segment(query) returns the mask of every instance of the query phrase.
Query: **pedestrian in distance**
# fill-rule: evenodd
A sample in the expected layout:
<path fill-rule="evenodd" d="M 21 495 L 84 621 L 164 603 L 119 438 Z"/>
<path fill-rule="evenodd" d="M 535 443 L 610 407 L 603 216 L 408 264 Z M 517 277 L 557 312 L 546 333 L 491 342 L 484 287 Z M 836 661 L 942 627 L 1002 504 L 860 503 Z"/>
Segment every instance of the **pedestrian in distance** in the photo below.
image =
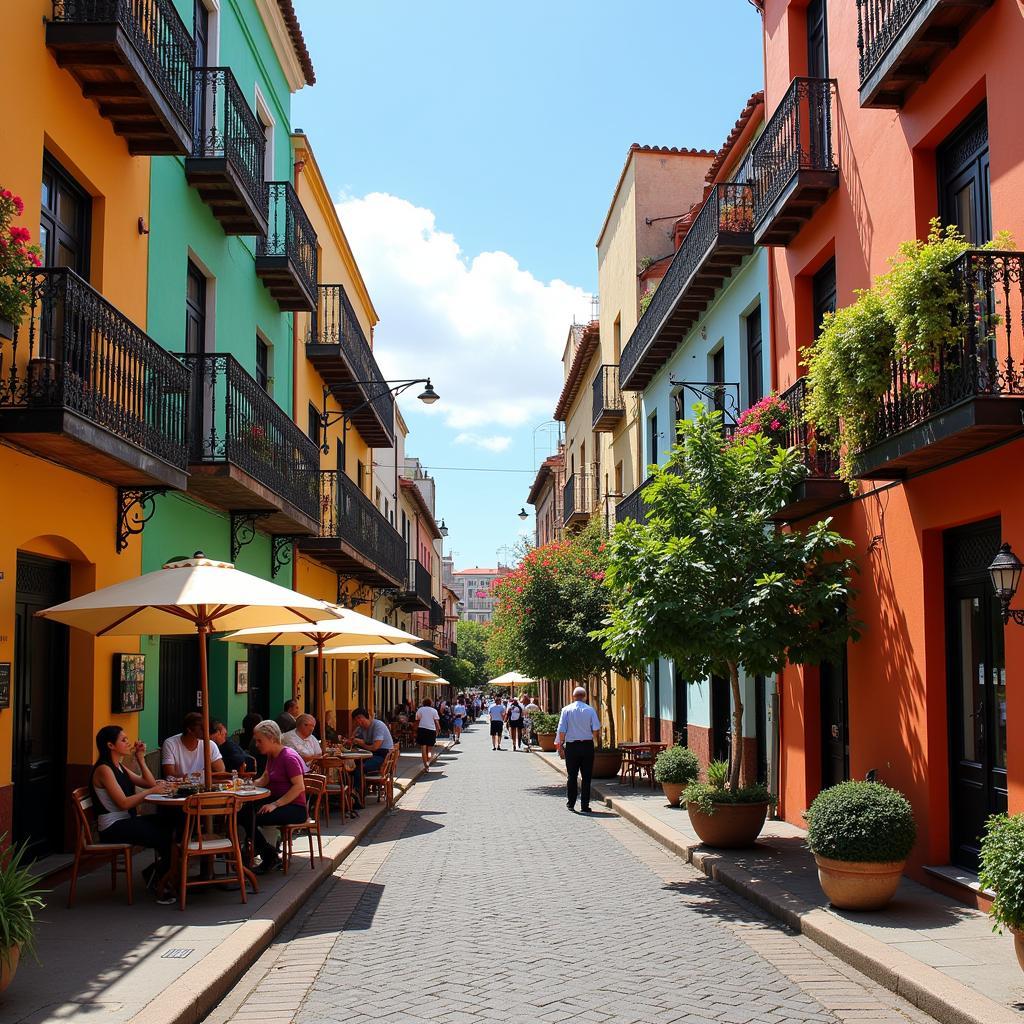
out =
<path fill-rule="evenodd" d="M 501 703 L 494 701 L 490 706 L 488 710 L 490 722 L 490 734 L 492 742 L 492 750 L 498 750 L 502 749 L 501 744 L 502 738 L 505 727 L 505 709 Z"/>
<path fill-rule="evenodd" d="M 432 749 L 436 743 L 438 730 L 440 726 L 440 718 L 437 711 L 433 706 L 432 699 L 426 696 L 416 713 L 417 735 L 417 744 L 420 748 L 424 771 L 429 771 Z"/>
<path fill-rule="evenodd" d="M 540 710 L 539 706 L 536 704 L 534 696 L 530 695 L 523 709 L 524 722 L 523 729 L 523 738 L 527 752 L 530 752 L 532 743 L 532 715 Z"/>
<path fill-rule="evenodd" d="M 522 743 L 523 713 L 523 708 L 517 699 L 513 697 L 510 701 L 506 714 L 506 721 L 508 725 L 513 751 L 518 750 Z"/>
<path fill-rule="evenodd" d="M 596 742 L 600 734 L 600 722 L 596 712 L 587 702 L 587 693 L 584 687 L 576 687 L 573 692 L 573 701 L 561 709 L 555 747 L 565 760 L 567 773 L 567 807 L 574 813 L 578 792 L 580 799 L 582 813 L 590 813 L 591 782 Z M 582 778 L 581 787 L 577 776 Z"/>
<path fill-rule="evenodd" d="M 460 744 L 462 731 L 467 714 L 467 710 L 464 697 L 460 695 L 452 710 L 453 719 L 454 743 Z"/>

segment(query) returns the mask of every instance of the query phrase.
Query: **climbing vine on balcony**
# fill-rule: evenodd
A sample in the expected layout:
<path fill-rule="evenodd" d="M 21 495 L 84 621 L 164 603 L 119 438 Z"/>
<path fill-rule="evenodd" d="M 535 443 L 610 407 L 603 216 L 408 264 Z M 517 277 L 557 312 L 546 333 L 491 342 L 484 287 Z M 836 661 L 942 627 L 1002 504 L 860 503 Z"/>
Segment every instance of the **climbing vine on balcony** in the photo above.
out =
<path fill-rule="evenodd" d="M 891 270 L 877 278 L 871 289 L 857 291 L 854 303 L 825 315 L 818 336 L 805 353 L 810 388 L 805 417 L 820 437 L 829 437 L 838 453 L 842 478 L 853 480 L 855 455 L 872 442 L 879 401 L 891 386 L 893 364 L 899 360 L 910 372 L 917 388 L 926 389 L 935 383 L 942 350 L 959 342 L 960 325 L 968 319 L 966 305 L 970 299 L 958 287 L 950 267 L 971 247 L 956 226 L 943 227 L 938 219 L 932 219 L 927 239 L 904 242 L 890 263 Z M 1013 239 L 1004 231 L 982 249 L 1012 249 Z"/>

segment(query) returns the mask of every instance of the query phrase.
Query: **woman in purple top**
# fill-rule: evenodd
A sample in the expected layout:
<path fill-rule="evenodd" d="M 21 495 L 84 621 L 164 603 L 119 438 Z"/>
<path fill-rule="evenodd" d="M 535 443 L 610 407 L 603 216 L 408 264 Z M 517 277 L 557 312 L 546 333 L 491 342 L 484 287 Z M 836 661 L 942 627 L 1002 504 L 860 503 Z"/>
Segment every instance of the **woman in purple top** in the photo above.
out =
<path fill-rule="evenodd" d="M 270 789 L 270 796 L 258 806 L 258 816 L 254 839 L 255 848 L 261 859 L 257 872 L 263 874 L 275 869 L 279 863 L 279 856 L 263 835 L 260 827 L 271 825 L 299 824 L 306 821 L 308 815 L 304 779 L 307 767 L 297 752 L 281 743 L 281 729 L 275 721 L 263 720 L 253 730 L 253 741 L 259 754 L 267 758 L 264 773 L 256 781 L 256 785 Z"/>

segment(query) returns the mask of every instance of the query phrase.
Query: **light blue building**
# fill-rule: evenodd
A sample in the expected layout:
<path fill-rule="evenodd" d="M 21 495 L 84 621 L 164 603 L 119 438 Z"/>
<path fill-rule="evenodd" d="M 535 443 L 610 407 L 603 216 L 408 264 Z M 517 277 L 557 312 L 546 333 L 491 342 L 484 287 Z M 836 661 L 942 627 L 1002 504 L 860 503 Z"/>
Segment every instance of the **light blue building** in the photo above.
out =
<path fill-rule="evenodd" d="M 677 223 L 678 248 L 620 358 L 621 389 L 640 392 L 642 443 L 647 465 L 664 464 L 674 443 L 677 421 L 692 416 L 695 404 L 722 409 L 727 425 L 771 390 L 768 252 L 753 243 L 753 198 L 746 171 L 748 153 L 763 123 L 763 99 L 754 96 L 709 173 L 709 189 L 702 205 Z M 727 758 L 732 740 L 730 691 L 726 679 L 678 679 L 673 661 L 663 658 L 647 667 L 644 704 L 647 733 L 659 739 L 685 741 L 703 760 Z M 745 777 L 771 780 L 774 679 L 743 677 Z M 642 485 L 619 504 L 618 519 L 643 516 Z"/>

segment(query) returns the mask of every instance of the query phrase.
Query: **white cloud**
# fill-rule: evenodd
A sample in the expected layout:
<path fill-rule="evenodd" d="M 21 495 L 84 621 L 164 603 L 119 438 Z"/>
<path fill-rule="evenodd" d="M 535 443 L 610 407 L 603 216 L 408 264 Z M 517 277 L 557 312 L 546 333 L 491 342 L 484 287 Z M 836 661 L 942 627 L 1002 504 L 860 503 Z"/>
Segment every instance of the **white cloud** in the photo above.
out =
<path fill-rule="evenodd" d="M 462 432 L 455 440 L 497 452 L 509 447 L 509 437 L 479 435 L 472 429 L 489 426 L 520 427 L 549 419 L 561 385 L 561 355 L 571 321 L 589 319 L 589 297 L 583 290 L 559 280 L 542 282 L 523 269 L 510 254 L 498 251 L 467 257 L 451 234 L 438 229 L 434 213 L 390 194 L 372 193 L 360 198 L 343 198 L 337 208 L 381 320 L 375 332 L 375 354 L 387 377 L 430 376 L 442 400 L 432 407 L 406 401 L 402 410 L 442 416 L 449 427 Z"/>
<path fill-rule="evenodd" d="M 454 439 L 454 443 L 471 445 L 485 450 L 497 453 L 507 450 L 512 440 L 510 436 L 496 435 L 485 436 L 471 432 L 460 432 Z"/>

